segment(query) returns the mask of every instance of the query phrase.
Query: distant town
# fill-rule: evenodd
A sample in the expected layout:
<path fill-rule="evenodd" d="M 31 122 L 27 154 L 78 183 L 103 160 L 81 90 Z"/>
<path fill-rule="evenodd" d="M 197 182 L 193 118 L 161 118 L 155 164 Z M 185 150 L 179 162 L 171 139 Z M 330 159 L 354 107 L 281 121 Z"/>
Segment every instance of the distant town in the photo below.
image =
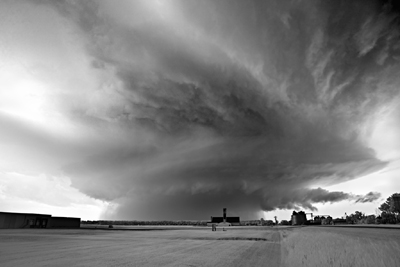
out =
<path fill-rule="evenodd" d="M 131 225 L 135 226 L 146 225 L 162 225 L 193 226 L 210 226 L 213 224 L 217 224 L 226 223 L 230 226 L 265 226 L 288 225 L 324 225 L 347 224 L 393 224 L 400 223 L 400 193 L 394 193 L 383 203 L 379 206 L 380 214 L 374 214 L 368 215 L 360 211 L 356 211 L 350 214 L 345 213 L 341 218 L 333 218 L 329 215 L 320 215 L 312 213 L 305 213 L 303 210 L 298 212 L 294 211 L 288 220 L 283 219 L 279 221 L 277 217 L 273 218 L 276 220 L 265 220 L 264 218 L 252 220 L 240 220 L 240 217 L 226 217 L 226 209 L 223 209 L 223 217 L 215 217 L 211 216 L 211 220 L 161 220 L 157 221 L 135 220 L 119 220 L 115 221 L 111 220 L 96 220 L 92 221 L 88 220 L 80 222 L 84 225 Z"/>

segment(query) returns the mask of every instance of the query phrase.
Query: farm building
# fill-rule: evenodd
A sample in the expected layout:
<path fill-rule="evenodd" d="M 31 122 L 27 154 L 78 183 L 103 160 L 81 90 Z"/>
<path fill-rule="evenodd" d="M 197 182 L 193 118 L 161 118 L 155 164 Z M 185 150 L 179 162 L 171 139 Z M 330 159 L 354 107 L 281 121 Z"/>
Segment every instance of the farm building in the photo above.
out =
<path fill-rule="evenodd" d="M 20 213 L 0 212 L 0 229 L 3 228 L 80 228 L 80 218 L 62 217 L 53 217 L 47 214 Z"/>
<path fill-rule="evenodd" d="M 293 213 L 291 217 L 292 225 L 302 225 L 306 223 L 307 221 L 306 214 L 302 211 L 299 212 L 293 211 Z"/>
<path fill-rule="evenodd" d="M 238 226 L 240 225 L 240 217 L 227 217 L 226 214 L 226 208 L 224 208 L 223 211 L 223 217 L 215 217 L 211 216 L 211 221 L 206 225 L 218 224 L 223 223 L 227 223 L 231 225 Z"/>

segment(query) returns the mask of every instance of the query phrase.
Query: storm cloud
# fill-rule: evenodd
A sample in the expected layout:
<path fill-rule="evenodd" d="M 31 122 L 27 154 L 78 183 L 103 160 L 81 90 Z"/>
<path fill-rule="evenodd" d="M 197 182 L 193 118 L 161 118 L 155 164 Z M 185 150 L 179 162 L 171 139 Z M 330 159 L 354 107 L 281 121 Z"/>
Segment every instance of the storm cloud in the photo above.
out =
<path fill-rule="evenodd" d="M 69 22 L 68 29 L 81 39 L 92 72 L 100 81 L 96 89 L 80 88 L 55 96 L 54 100 L 65 115 L 76 124 L 83 125 L 103 138 L 93 141 L 85 140 L 87 148 L 93 148 L 64 163 L 61 169 L 71 178 L 73 186 L 89 196 L 114 203 L 114 209 L 107 211 L 110 217 L 130 219 L 205 219 L 225 206 L 234 214 L 250 218 L 261 210 L 288 209 L 316 210 L 314 204 L 343 201 L 364 202 L 375 201 L 380 193 L 370 192 L 363 196 L 347 192 L 330 192 L 322 188 L 358 178 L 380 170 L 388 164 L 378 158 L 367 142 L 374 124 L 398 103 L 400 78 L 398 74 L 400 55 L 398 16 L 392 6 L 378 1 L 190 1 L 144 1 L 35 1 L 37 5 L 55 10 Z"/>

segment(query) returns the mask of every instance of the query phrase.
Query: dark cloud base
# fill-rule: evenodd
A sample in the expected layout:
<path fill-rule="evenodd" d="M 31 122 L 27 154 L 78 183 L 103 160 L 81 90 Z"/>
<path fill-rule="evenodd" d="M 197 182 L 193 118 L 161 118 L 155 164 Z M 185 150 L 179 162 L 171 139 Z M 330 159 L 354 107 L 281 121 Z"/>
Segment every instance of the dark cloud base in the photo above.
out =
<path fill-rule="evenodd" d="M 188 219 L 199 220 L 205 220 L 212 216 L 219 216 L 223 207 L 228 209 L 229 216 L 239 216 L 243 219 L 254 219 L 260 213 L 260 208 L 265 211 L 269 211 L 277 209 L 300 210 L 318 211 L 312 204 L 319 203 L 331 203 L 345 200 L 349 200 L 355 203 L 360 202 L 371 202 L 380 198 L 380 194 L 375 192 L 371 192 L 364 196 L 356 195 L 340 192 L 330 192 L 320 188 L 309 190 L 308 189 L 292 191 L 276 192 L 255 192 L 247 194 L 240 190 L 225 190 L 223 189 L 218 192 L 210 192 L 199 194 L 192 194 L 188 192 L 182 192 L 178 194 L 139 194 L 129 195 L 114 202 L 118 205 L 114 212 L 108 215 L 120 219 L 134 219 L 157 220 L 161 219 L 172 220 Z M 260 199 L 262 202 L 260 207 Z"/>

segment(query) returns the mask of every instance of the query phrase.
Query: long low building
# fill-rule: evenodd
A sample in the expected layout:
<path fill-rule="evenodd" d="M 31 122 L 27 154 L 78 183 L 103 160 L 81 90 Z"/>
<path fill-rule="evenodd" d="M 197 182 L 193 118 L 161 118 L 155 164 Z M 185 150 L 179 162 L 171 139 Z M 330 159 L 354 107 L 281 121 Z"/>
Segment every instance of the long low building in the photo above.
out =
<path fill-rule="evenodd" d="M 223 217 L 215 217 L 211 216 L 211 221 L 207 223 L 208 226 L 212 226 L 214 224 L 226 224 L 235 226 L 239 226 L 240 224 L 240 217 L 227 217 L 226 214 L 226 208 L 223 208 Z"/>
<path fill-rule="evenodd" d="M 0 212 L 0 228 L 62 228 L 80 228 L 81 218 L 65 217 L 54 217 L 51 215 L 45 214 L 23 213 Z"/>

